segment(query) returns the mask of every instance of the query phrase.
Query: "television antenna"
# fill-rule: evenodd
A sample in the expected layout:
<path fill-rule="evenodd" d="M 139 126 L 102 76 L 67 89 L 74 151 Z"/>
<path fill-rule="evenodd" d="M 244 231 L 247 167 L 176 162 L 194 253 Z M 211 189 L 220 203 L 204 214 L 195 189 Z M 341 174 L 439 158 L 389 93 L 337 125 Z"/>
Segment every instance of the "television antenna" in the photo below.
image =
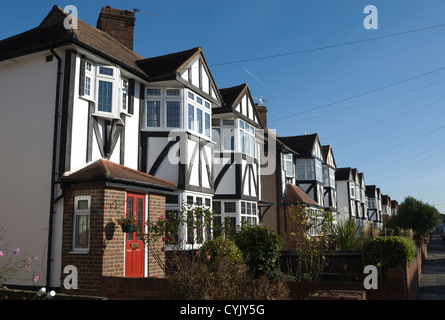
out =
<path fill-rule="evenodd" d="M 160 16 L 160 14 L 155 13 L 142 10 L 138 9 L 139 8 L 135 8 L 133 9 L 134 13 L 140 12 L 146 14 L 156 16 Z"/>
<path fill-rule="evenodd" d="M 267 102 L 269 100 L 264 99 L 262 95 L 260 98 L 254 97 L 253 98 L 259 101 L 259 105 L 262 106 L 263 106 L 263 102 Z"/>

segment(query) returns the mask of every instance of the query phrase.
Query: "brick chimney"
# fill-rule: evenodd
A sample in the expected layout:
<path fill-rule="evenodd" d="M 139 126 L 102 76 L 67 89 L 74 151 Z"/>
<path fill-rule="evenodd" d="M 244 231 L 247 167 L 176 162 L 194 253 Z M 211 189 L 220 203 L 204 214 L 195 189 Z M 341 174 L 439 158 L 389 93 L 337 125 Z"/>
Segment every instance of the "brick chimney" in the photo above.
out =
<path fill-rule="evenodd" d="M 260 118 L 261 123 L 265 129 L 266 127 L 267 129 L 267 108 L 264 106 L 260 105 L 257 103 L 255 103 L 255 107 L 257 111 Z"/>
<path fill-rule="evenodd" d="M 136 20 L 134 12 L 128 10 L 114 9 L 108 6 L 102 8 L 97 23 L 97 28 L 107 33 L 121 43 L 133 51 L 133 43 L 135 20 Z"/>

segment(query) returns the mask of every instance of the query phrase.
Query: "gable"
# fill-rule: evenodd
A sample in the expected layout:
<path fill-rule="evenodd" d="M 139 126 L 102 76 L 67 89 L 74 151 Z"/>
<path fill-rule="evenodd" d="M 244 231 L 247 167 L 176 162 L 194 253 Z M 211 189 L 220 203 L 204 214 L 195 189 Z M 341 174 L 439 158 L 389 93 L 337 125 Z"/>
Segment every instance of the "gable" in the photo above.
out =
<path fill-rule="evenodd" d="M 312 154 L 313 156 L 318 158 L 322 160 L 323 160 L 323 155 L 321 145 L 319 140 L 318 137 L 315 140 L 314 145 L 313 143 Z"/>
<path fill-rule="evenodd" d="M 262 127 L 261 121 L 255 106 L 249 89 L 247 83 L 237 86 L 228 88 L 220 89 L 220 93 L 222 98 L 225 105 L 222 109 L 214 112 L 215 113 L 226 113 L 231 112 L 252 125 L 258 128 Z"/>
<path fill-rule="evenodd" d="M 185 82 L 193 87 L 198 89 L 202 92 L 208 95 L 218 101 L 223 102 L 216 84 L 206 61 L 201 49 L 199 49 L 196 54 L 192 56 L 189 60 L 179 67 L 177 71 L 182 81 Z"/>

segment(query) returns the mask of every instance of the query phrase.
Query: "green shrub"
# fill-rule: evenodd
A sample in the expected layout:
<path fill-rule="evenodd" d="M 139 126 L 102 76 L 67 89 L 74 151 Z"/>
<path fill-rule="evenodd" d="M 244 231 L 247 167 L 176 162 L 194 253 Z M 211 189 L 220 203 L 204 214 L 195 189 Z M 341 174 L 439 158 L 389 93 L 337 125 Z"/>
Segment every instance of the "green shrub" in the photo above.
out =
<path fill-rule="evenodd" d="M 250 226 L 241 229 L 235 236 L 235 242 L 243 254 L 245 260 L 249 268 L 249 270 L 256 278 L 272 271 L 277 268 L 277 263 L 282 245 L 282 239 L 277 233 L 267 227 L 259 226 Z"/>
<path fill-rule="evenodd" d="M 206 265 L 211 266 L 217 257 L 223 257 L 227 259 L 230 263 L 235 264 L 239 264 L 244 262 L 243 255 L 241 251 L 237 246 L 234 241 L 222 237 L 218 237 L 208 241 L 197 251 L 198 259 L 200 262 L 204 262 Z"/>
<path fill-rule="evenodd" d="M 383 237 L 379 237 L 370 240 L 365 243 L 362 248 L 363 258 L 363 265 L 375 265 L 381 268 L 384 278 L 389 267 L 392 268 L 406 262 L 409 264 L 413 261 L 417 253 L 416 246 L 413 240 L 405 237 L 395 236 L 384 236 Z"/>

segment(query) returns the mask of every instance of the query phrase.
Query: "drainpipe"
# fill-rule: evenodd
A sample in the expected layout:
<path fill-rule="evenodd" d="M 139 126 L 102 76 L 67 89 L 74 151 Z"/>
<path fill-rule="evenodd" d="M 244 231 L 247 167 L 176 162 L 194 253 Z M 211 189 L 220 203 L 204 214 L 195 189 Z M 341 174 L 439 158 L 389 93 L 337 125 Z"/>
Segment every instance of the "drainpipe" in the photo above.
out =
<path fill-rule="evenodd" d="M 56 172 L 57 156 L 58 129 L 59 125 L 59 119 L 60 89 L 61 77 L 62 73 L 61 70 L 62 60 L 60 56 L 54 51 L 53 45 L 51 45 L 50 52 L 55 56 L 58 61 L 57 74 L 56 94 L 55 101 L 54 122 L 53 145 L 53 151 L 51 181 L 50 209 L 49 220 L 48 243 L 47 268 L 46 286 L 51 288 L 51 276 L 52 254 L 53 226 L 53 220 L 55 212 L 55 204 L 60 198 L 59 196 L 56 201 L 55 197 L 56 175 L 58 175 L 58 172 Z"/>

